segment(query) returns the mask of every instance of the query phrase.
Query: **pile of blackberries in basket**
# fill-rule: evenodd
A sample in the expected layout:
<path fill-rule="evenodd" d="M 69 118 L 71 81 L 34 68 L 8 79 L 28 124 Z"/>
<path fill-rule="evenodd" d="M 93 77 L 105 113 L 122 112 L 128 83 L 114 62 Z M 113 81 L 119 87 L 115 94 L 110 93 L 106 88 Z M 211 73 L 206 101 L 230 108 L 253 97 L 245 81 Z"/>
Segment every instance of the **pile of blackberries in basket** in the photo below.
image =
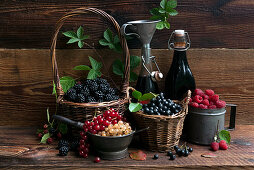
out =
<path fill-rule="evenodd" d="M 69 101 L 80 103 L 100 102 L 103 102 L 117 100 L 119 99 L 118 92 L 118 90 L 114 88 L 111 88 L 109 83 L 105 79 L 101 78 L 97 78 L 94 80 L 87 79 L 84 83 L 79 82 L 77 83 L 65 93 L 64 98 L 65 99 Z"/>

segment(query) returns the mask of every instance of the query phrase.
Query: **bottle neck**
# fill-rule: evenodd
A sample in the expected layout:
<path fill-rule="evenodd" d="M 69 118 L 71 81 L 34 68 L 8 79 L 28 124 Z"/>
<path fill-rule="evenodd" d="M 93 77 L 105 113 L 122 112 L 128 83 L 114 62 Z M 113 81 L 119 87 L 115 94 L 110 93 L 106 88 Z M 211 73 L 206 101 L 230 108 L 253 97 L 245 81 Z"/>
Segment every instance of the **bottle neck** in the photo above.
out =
<path fill-rule="evenodd" d="M 151 51 L 150 44 L 143 44 L 142 46 L 141 53 L 142 61 L 142 65 L 141 70 L 139 75 L 142 76 L 149 76 L 152 71 L 153 71 L 152 69 L 152 65 L 150 57 L 151 57 Z"/>
<path fill-rule="evenodd" d="M 173 61 L 173 63 L 177 62 L 177 64 L 179 60 L 180 61 L 187 62 L 186 51 L 180 51 L 174 50 Z"/>

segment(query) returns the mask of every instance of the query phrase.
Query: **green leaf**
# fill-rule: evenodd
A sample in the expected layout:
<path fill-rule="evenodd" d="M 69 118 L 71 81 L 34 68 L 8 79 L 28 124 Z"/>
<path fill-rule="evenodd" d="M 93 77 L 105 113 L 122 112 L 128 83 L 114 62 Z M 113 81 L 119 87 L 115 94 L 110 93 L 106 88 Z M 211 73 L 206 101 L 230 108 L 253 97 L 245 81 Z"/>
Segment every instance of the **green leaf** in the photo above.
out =
<path fill-rule="evenodd" d="M 78 65 L 80 66 L 76 66 L 72 69 L 75 70 L 91 70 L 91 68 L 89 66 L 85 65 Z"/>
<path fill-rule="evenodd" d="M 112 43 L 110 43 L 105 39 L 101 39 L 100 41 L 99 39 L 99 44 L 103 46 L 107 46 L 111 44 Z"/>
<path fill-rule="evenodd" d="M 56 86 L 53 80 L 53 90 L 52 95 L 55 94 L 56 94 Z"/>
<path fill-rule="evenodd" d="M 117 34 L 114 38 L 114 42 L 113 40 L 114 44 L 120 43 L 120 41 L 118 36 Z"/>
<path fill-rule="evenodd" d="M 83 36 L 84 32 L 84 30 L 82 26 L 80 26 L 77 31 L 77 36 L 80 40 Z"/>
<path fill-rule="evenodd" d="M 167 2 L 166 7 L 169 8 L 176 8 L 177 6 L 177 1 L 175 0 L 171 0 Z"/>
<path fill-rule="evenodd" d="M 134 98 L 139 100 L 141 98 L 142 94 L 142 93 L 136 90 L 132 92 L 132 95 Z"/>
<path fill-rule="evenodd" d="M 47 108 L 47 118 L 49 125 L 50 123 L 50 119 L 49 108 Z"/>
<path fill-rule="evenodd" d="M 122 76 L 123 79 L 124 73 L 124 66 L 121 60 L 120 59 L 116 59 L 113 63 L 112 68 L 113 66 L 113 73 L 117 75 Z"/>
<path fill-rule="evenodd" d="M 84 44 L 84 42 L 82 41 L 78 41 L 78 44 L 79 48 L 83 48 Z"/>
<path fill-rule="evenodd" d="M 113 42 L 113 38 L 112 31 L 109 29 L 107 29 L 104 33 L 104 37 L 107 41 L 112 43 Z"/>
<path fill-rule="evenodd" d="M 139 103 L 130 103 L 129 106 L 129 111 L 131 112 L 135 112 L 139 111 L 142 107 Z"/>
<path fill-rule="evenodd" d="M 72 38 L 66 43 L 68 44 L 78 42 L 80 40 L 77 38 Z"/>
<path fill-rule="evenodd" d="M 76 33 L 73 31 L 66 31 L 68 32 L 64 32 L 63 35 L 65 35 L 67 37 L 74 38 L 78 38 Z"/>
<path fill-rule="evenodd" d="M 164 27 L 168 29 L 170 29 L 170 25 L 166 20 L 164 23 Z"/>
<path fill-rule="evenodd" d="M 90 56 L 89 57 L 89 58 L 91 65 L 94 70 L 100 70 L 102 67 L 102 63 L 100 62 L 98 62 Z"/>
<path fill-rule="evenodd" d="M 178 13 L 175 9 L 171 9 L 166 12 L 168 12 L 170 16 L 174 16 L 178 15 Z"/>
<path fill-rule="evenodd" d="M 231 137 L 229 131 L 225 130 L 221 130 L 219 133 L 219 136 L 220 140 L 225 140 L 226 142 L 226 143 L 230 144 Z"/>
<path fill-rule="evenodd" d="M 159 10 L 159 8 L 152 8 L 154 9 L 150 10 L 151 15 L 160 15 Z"/>
<path fill-rule="evenodd" d="M 68 130 L 68 128 L 66 124 L 62 123 L 61 122 L 58 126 L 58 130 L 63 134 L 67 134 Z"/>
<path fill-rule="evenodd" d="M 141 58 L 138 56 L 130 56 L 130 69 L 133 69 L 139 66 L 140 62 L 141 62 Z"/>
<path fill-rule="evenodd" d="M 84 35 L 79 39 L 82 40 L 89 39 L 91 37 L 88 35 Z"/>
<path fill-rule="evenodd" d="M 131 71 L 130 73 L 130 77 L 129 82 L 134 82 L 138 79 L 138 75 L 134 72 Z"/>
<path fill-rule="evenodd" d="M 41 139 L 40 143 L 46 144 L 44 143 L 46 143 L 48 138 L 50 138 L 50 134 L 48 133 L 46 133 L 46 135 L 45 133 Z"/>
<path fill-rule="evenodd" d="M 161 7 L 159 10 L 159 13 L 163 14 L 167 12 L 163 9 Z"/>
<path fill-rule="evenodd" d="M 156 26 L 157 29 L 162 30 L 164 27 L 164 23 L 165 22 L 161 21 L 157 23 Z"/>
<path fill-rule="evenodd" d="M 155 97 L 156 97 L 156 95 L 152 93 L 147 93 L 143 95 L 139 100 L 139 101 L 150 100 Z"/>
<path fill-rule="evenodd" d="M 64 92 L 66 93 L 68 89 L 74 86 L 76 82 L 75 81 L 72 77 L 66 76 L 60 78 L 60 83 Z"/>
<path fill-rule="evenodd" d="M 160 3 L 161 8 L 165 9 L 167 6 L 167 0 L 162 0 Z"/>
<path fill-rule="evenodd" d="M 97 71 L 95 69 L 91 69 L 88 74 L 87 77 L 87 79 L 89 79 L 93 80 L 97 78 Z"/>

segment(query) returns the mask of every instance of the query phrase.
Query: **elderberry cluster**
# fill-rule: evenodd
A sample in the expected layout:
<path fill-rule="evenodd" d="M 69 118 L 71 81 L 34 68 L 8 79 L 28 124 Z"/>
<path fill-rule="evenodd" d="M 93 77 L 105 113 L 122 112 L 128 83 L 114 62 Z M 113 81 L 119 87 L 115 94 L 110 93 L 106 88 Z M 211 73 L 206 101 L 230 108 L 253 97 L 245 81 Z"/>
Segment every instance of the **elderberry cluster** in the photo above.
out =
<path fill-rule="evenodd" d="M 168 116 L 176 114 L 181 111 L 182 107 L 178 104 L 174 103 L 173 101 L 169 99 L 165 99 L 164 95 L 165 94 L 161 93 L 155 98 L 151 99 L 151 100 L 149 104 L 144 104 L 142 110 L 145 113 L 151 115 L 166 115 Z"/>
<path fill-rule="evenodd" d="M 66 100 L 79 103 L 101 102 L 116 100 L 120 99 L 119 98 L 117 89 L 111 88 L 107 80 L 101 78 L 97 78 L 94 80 L 86 80 L 83 84 L 79 82 L 80 83 L 75 84 L 73 87 L 68 90 L 64 97 Z"/>

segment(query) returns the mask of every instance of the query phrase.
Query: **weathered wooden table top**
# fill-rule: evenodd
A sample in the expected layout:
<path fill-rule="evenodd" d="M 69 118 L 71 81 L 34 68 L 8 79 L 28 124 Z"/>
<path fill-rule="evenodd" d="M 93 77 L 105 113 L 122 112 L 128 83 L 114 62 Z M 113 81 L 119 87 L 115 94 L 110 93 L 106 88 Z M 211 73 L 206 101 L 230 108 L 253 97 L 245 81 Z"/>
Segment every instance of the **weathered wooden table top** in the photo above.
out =
<path fill-rule="evenodd" d="M 195 169 L 215 168 L 228 169 L 228 168 L 235 169 L 254 169 L 254 125 L 238 125 L 235 131 L 231 131 L 232 141 L 229 149 L 225 151 L 221 150 L 212 153 L 217 154 L 217 158 L 205 158 L 200 155 L 204 153 L 209 153 L 209 146 L 201 146 L 188 144 L 195 150 L 187 157 L 178 157 L 173 161 L 163 153 L 159 153 L 159 160 L 153 160 L 152 158 L 155 153 L 146 151 L 147 155 L 146 161 L 137 161 L 133 160 L 128 157 L 124 159 L 115 161 L 107 161 L 103 160 L 99 163 L 93 163 L 94 156 L 91 156 L 87 159 L 75 156 L 75 152 L 69 152 L 68 156 L 64 157 L 57 156 L 58 152 L 56 148 L 57 141 L 50 145 L 38 144 L 39 141 L 34 134 L 36 128 L 22 127 L 10 127 L 4 126 L 0 127 L 0 168 L 42 168 L 42 169 L 49 168 L 65 168 L 69 169 L 80 168 L 95 168 L 120 169 L 124 168 L 133 169 L 169 169 L 173 168 L 184 169 L 188 168 Z M 137 149 L 129 149 L 129 151 L 135 150 Z"/>

